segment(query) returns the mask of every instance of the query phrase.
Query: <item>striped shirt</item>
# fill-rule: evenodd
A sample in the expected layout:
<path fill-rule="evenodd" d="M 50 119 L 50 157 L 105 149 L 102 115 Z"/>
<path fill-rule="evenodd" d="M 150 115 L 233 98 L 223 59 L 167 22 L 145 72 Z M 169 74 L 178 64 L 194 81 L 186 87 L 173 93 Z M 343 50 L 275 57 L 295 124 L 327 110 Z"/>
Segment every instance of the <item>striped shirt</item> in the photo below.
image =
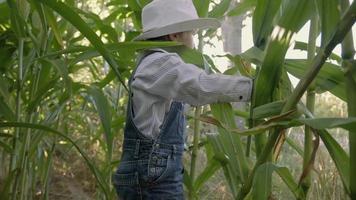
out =
<path fill-rule="evenodd" d="M 203 70 L 194 65 L 186 63 L 175 53 L 171 53 L 164 51 L 151 54 L 144 58 L 139 65 L 131 83 L 131 88 L 133 95 L 132 101 L 134 114 L 134 122 L 137 128 L 146 136 L 150 138 L 156 138 L 160 131 L 160 126 L 162 123 L 165 115 L 169 110 L 172 101 L 179 101 L 195 106 L 221 102 L 245 102 L 250 100 L 252 85 L 252 79 L 240 76 L 232 76 L 220 74 L 208 74 Z"/>

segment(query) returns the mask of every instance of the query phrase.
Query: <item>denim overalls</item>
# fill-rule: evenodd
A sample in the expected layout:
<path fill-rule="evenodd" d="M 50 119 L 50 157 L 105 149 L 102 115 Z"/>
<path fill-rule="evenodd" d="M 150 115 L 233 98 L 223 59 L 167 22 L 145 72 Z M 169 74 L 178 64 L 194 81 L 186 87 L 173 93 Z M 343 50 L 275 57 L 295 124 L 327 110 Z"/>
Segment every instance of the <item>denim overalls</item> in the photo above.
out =
<path fill-rule="evenodd" d="M 129 100 L 127 110 L 127 116 L 124 134 L 123 151 L 119 166 L 113 177 L 114 185 L 120 199 L 131 200 L 151 199 L 156 200 L 162 199 L 166 200 L 171 199 L 184 199 L 183 192 L 183 171 L 182 156 L 184 149 L 184 130 L 185 118 L 183 114 L 183 103 L 173 101 L 169 111 L 165 116 L 161 127 L 159 136 L 154 140 L 150 139 L 145 136 L 138 130 L 133 121 L 134 114 L 132 104 L 132 92 L 130 92 Z M 141 58 L 138 63 L 140 63 L 144 57 L 154 52 L 150 51 L 145 53 Z M 129 82 L 130 87 L 136 70 L 135 69 Z"/>

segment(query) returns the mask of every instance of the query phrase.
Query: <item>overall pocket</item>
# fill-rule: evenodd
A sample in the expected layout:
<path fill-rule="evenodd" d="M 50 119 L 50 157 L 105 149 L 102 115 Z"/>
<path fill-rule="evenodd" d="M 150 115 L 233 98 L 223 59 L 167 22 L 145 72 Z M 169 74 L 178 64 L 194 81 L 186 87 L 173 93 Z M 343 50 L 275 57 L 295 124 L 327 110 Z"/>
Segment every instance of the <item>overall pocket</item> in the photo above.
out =
<path fill-rule="evenodd" d="M 136 170 L 135 171 L 135 166 L 137 165 L 136 161 L 127 161 L 129 162 L 122 161 L 124 162 L 120 163 L 118 168 L 116 172 L 113 176 L 113 182 L 115 187 L 122 186 L 128 186 L 137 185 L 138 183 L 138 174 Z"/>
<path fill-rule="evenodd" d="M 160 152 L 159 150 L 153 150 L 150 155 L 149 157 L 148 166 L 148 179 L 150 183 L 156 183 L 158 182 L 168 175 L 169 166 L 170 158 L 171 158 L 170 155 L 164 152 Z"/>

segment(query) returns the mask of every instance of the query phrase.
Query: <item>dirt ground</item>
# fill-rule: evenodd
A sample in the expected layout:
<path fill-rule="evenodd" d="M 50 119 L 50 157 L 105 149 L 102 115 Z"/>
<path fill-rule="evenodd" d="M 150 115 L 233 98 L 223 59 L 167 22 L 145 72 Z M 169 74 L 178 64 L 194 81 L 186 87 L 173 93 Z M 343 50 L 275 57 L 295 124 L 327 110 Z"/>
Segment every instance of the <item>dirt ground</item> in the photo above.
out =
<path fill-rule="evenodd" d="M 95 199 L 95 184 L 96 182 L 93 176 L 86 166 L 82 161 L 82 159 L 78 159 L 76 162 L 73 158 L 73 161 L 70 166 L 64 165 L 60 160 L 56 160 L 54 164 L 54 168 L 51 175 L 49 189 L 50 187 L 49 194 L 49 199 L 60 200 L 90 200 Z"/>

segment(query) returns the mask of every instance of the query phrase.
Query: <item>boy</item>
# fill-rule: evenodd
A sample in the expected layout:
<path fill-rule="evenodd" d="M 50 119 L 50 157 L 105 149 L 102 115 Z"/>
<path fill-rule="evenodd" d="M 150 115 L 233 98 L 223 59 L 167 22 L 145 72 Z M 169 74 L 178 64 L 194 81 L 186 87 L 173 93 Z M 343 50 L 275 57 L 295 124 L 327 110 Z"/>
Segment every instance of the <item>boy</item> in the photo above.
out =
<path fill-rule="evenodd" d="M 177 54 L 167 52 L 161 49 L 155 49 L 143 55 L 139 59 L 138 65 L 129 82 L 130 90 L 130 96 L 128 104 L 126 125 L 124 135 L 123 152 L 120 164 L 113 178 L 115 187 L 120 199 L 184 199 L 182 182 L 183 174 L 182 156 L 184 143 L 183 134 L 185 127 L 185 119 L 183 113 L 183 103 L 194 105 L 203 105 L 216 102 L 250 101 L 252 82 L 250 78 L 213 74 L 209 75 L 194 65 L 185 63 Z M 197 13 L 191 0 L 154 0 L 143 8 L 142 14 L 143 26 L 143 33 L 135 40 L 168 40 L 180 42 L 190 48 L 194 48 L 193 37 L 193 31 L 198 29 L 219 27 L 219 21 L 210 18 L 199 19 Z"/>

